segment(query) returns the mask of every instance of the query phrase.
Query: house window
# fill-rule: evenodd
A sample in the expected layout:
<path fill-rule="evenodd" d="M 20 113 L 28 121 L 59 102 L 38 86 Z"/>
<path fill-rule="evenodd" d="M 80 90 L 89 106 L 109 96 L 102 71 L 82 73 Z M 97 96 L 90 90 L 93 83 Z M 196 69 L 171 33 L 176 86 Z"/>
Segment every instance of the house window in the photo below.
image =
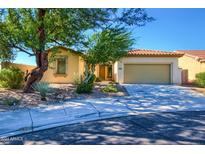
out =
<path fill-rule="evenodd" d="M 56 73 L 59 74 L 66 74 L 66 58 L 64 57 L 60 58 L 57 58 L 56 62 L 57 60 L 57 68 Z"/>

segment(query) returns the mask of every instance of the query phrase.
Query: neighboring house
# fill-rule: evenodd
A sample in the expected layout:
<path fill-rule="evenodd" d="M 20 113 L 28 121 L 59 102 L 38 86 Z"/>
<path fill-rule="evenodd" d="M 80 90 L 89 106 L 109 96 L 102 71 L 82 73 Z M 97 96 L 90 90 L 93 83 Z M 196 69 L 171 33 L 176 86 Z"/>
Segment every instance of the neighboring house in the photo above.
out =
<path fill-rule="evenodd" d="M 159 84 L 181 84 L 181 69 L 178 68 L 178 60 L 184 53 L 172 52 L 161 51 L 149 50 L 142 50 L 138 49 L 140 50 L 135 50 L 129 51 L 127 56 L 123 57 L 112 65 L 97 65 L 95 71 L 96 76 L 104 80 L 111 80 L 115 81 L 119 83 L 136 83 Z M 70 50 L 64 47 L 60 47 L 53 61 L 49 62 L 49 68 L 45 73 L 43 77 L 42 81 L 52 83 L 73 83 L 75 78 L 83 76 L 84 71 L 84 62 L 82 58 L 82 53 L 77 52 L 72 50 Z M 48 56 L 50 57 L 52 56 L 51 51 Z"/>
<path fill-rule="evenodd" d="M 204 72 L 205 72 L 205 50 L 179 50 L 176 52 L 180 52 L 185 53 L 183 57 L 179 58 L 179 67 L 182 68 L 182 83 L 186 84 L 191 83 L 193 83 L 195 81 L 195 77 L 197 73 Z"/>

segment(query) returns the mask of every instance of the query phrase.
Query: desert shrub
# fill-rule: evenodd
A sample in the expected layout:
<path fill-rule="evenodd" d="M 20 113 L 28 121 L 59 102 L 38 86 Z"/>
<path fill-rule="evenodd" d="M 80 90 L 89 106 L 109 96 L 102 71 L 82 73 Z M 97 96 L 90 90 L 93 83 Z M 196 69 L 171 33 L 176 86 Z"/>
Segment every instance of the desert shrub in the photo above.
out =
<path fill-rule="evenodd" d="M 46 97 L 48 92 L 51 90 L 48 83 L 44 82 L 39 82 L 41 83 L 36 83 L 33 88 L 40 93 L 41 99 L 41 100 L 46 101 Z"/>
<path fill-rule="evenodd" d="M 205 87 L 205 72 L 201 72 L 201 73 L 196 74 L 196 84 L 201 87 Z"/>
<path fill-rule="evenodd" d="M 86 79 L 85 75 L 83 79 L 82 77 L 82 81 L 81 79 L 80 81 L 77 85 L 77 87 L 76 92 L 80 94 L 83 93 L 91 93 L 93 89 L 94 85 L 94 80 L 95 82 L 96 76 L 93 74 L 89 74 Z"/>
<path fill-rule="evenodd" d="M 80 83 L 77 87 L 76 92 L 80 94 L 83 93 L 91 93 L 93 88 L 93 84 L 91 83 L 82 83 L 84 82 Z"/>
<path fill-rule="evenodd" d="M 93 84 L 96 78 L 95 74 L 91 74 L 91 76 L 89 80 L 88 79 L 88 84 Z"/>
<path fill-rule="evenodd" d="M 118 90 L 116 86 L 112 84 L 110 84 L 101 89 L 101 91 L 105 93 L 110 93 L 108 92 L 114 93 L 118 92 Z"/>
<path fill-rule="evenodd" d="M 3 100 L 3 104 L 9 106 L 15 106 L 19 104 L 20 102 L 20 100 L 16 98 L 12 97 L 13 98 L 7 98 Z"/>
<path fill-rule="evenodd" d="M 1 70 L 0 71 L 0 86 L 4 88 L 6 88 L 17 89 L 21 87 L 23 82 L 24 74 L 19 68 L 13 67 L 8 67 L 10 68 L 5 68 Z"/>
<path fill-rule="evenodd" d="M 95 82 L 101 82 L 103 80 L 99 77 L 96 77 Z"/>

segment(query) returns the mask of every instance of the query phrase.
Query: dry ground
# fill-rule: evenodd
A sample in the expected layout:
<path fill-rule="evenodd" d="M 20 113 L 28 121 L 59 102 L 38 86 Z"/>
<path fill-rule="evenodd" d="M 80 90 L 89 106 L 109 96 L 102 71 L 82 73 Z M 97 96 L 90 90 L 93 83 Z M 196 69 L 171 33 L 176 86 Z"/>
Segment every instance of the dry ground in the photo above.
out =
<path fill-rule="evenodd" d="M 124 89 L 121 86 L 117 85 L 119 92 L 115 93 L 105 93 L 101 92 L 101 89 L 109 83 L 97 83 L 92 93 L 88 94 L 78 94 L 75 92 L 76 88 L 76 86 L 72 84 L 51 84 L 51 91 L 48 95 L 47 97 L 47 101 L 41 101 L 40 96 L 38 92 L 28 93 L 22 93 L 24 92 L 20 89 L 15 90 L 13 89 L 10 90 L 6 89 L 0 89 L 0 111 L 4 111 L 12 109 L 16 109 L 20 108 L 33 106 L 37 106 L 40 104 L 44 104 L 57 103 L 61 102 L 66 99 L 72 99 L 79 98 L 77 99 L 95 98 L 110 97 L 119 96 L 123 96 L 127 95 L 127 94 Z M 19 100 L 20 100 L 20 104 L 16 106 L 13 106 L 9 107 L 8 105 L 4 105 L 2 101 L 8 98 L 15 98 Z"/>
<path fill-rule="evenodd" d="M 203 94 L 205 95 L 205 88 L 198 87 L 197 85 L 192 84 L 188 85 L 184 85 L 182 86 L 189 87 L 193 90 Z"/>

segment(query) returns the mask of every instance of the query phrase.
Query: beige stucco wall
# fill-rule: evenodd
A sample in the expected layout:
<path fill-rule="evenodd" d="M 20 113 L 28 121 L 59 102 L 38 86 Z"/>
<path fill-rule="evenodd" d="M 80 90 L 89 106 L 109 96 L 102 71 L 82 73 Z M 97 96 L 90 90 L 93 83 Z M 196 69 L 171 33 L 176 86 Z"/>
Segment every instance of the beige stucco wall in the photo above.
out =
<path fill-rule="evenodd" d="M 125 57 L 121 59 L 114 64 L 114 77 L 115 75 L 116 82 L 123 83 L 124 83 L 124 64 L 170 64 L 171 68 L 171 83 L 174 84 L 181 84 L 181 69 L 178 68 L 178 58 L 172 57 Z"/>
<path fill-rule="evenodd" d="M 99 69 L 100 69 L 99 65 L 96 65 L 94 75 L 95 73 L 96 77 L 99 77 Z"/>
<path fill-rule="evenodd" d="M 205 63 L 202 63 L 198 61 L 193 57 L 187 56 L 189 55 L 184 55 L 183 57 L 179 58 L 179 67 L 183 69 L 183 70 L 187 70 L 188 72 L 188 80 L 189 82 L 193 82 L 195 79 L 196 74 L 200 72 L 205 72 Z"/>
<path fill-rule="evenodd" d="M 62 48 L 62 49 L 60 48 L 56 56 L 57 57 L 65 56 L 67 59 L 67 63 L 66 74 L 64 75 L 56 74 L 56 61 L 54 61 L 51 63 L 49 63 L 49 67 L 47 71 L 45 73 L 41 81 L 43 82 L 54 83 L 73 83 L 75 76 L 80 77 L 81 74 L 82 76 L 84 63 L 82 59 L 79 54 L 74 53 Z M 50 56 L 52 54 L 49 54 L 49 58 Z"/>
<path fill-rule="evenodd" d="M 83 75 L 85 69 L 84 64 L 85 66 L 85 63 L 81 56 L 79 56 L 79 64 L 78 68 L 79 70 L 78 74 L 79 78 Z"/>
<path fill-rule="evenodd" d="M 119 81 L 118 77 L 119 67 L 119 61 L 118 61 L 114 63 L 113 68 L 113 77 L 114 81 L 118 82 Z"/>

